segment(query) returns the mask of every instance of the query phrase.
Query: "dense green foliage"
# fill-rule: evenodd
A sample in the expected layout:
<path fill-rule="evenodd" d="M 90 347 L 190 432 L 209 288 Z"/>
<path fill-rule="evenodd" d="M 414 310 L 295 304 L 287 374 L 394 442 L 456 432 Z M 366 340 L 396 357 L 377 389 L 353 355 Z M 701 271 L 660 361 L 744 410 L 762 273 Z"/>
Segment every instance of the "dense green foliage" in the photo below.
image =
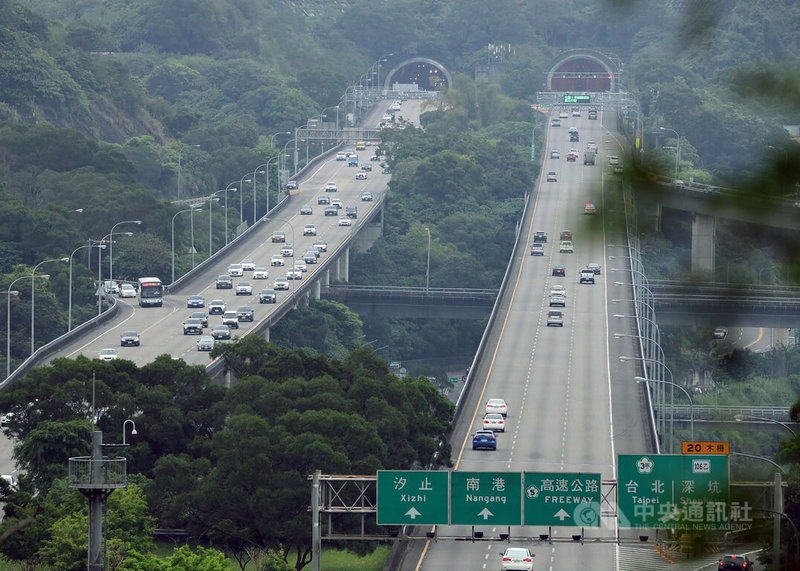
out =
<path fill-rule="evenodd" d="M 379 469 L 402 469 L 450 463 L 450 451 L 445 442 L 454 408 L 427 379 L 397 378 L 369 347 L 357 349 L 335 361 L 300 350 L 284 350 L 253 335 L 237 343 L 218 345 L 215 349 L 240 380 L 230 390 L 211 383 L 202 367 L 190 366 L 165 354 L 141 369 L 128 361 L 99 362 L 86 359 L 58 359 L 50 366 L 37 369 L 0 394 L 0 409 L 13 415 L 5 433 L 16 440 L 14 453 L 22 474 L 19 489 L 4 496 L 6 514 L 0 532 L 31 515 L 35 521 L 14 535 L 15 540 L 1 545 L 0 551 L 12 559 L 61 563 L 85 561 L 85 502 L 80 494 L 63 486 L 69 457 L 89 454 L 93 394 L 98 428 L 107 441 L 117 441 L 125 420 L 135 419 L 137 434 L 127 433 L 128 471 L 146 494 L 146 504 L 136 486 L 110 497 L 127 505 L 110 505 L 109 537 L 120 556 L 150 549 L 151 528 L 186 528 L 195 536 L 246 559 L 248 551 L 277 549 L 298 568 L 309 561 L 308 475 L 317 469 L 334 474 L 370 474 Z M 334 526 L 341 531 L 354 522 L 336 519 Z"/>

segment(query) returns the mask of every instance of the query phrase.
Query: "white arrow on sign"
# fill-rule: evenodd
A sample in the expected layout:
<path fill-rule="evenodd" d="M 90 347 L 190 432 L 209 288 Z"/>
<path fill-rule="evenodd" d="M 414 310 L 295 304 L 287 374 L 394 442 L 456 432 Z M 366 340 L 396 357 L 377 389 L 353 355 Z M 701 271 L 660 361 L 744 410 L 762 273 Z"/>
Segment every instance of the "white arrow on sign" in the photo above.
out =
<path fill-rule="evenodd" d="M 479 516 L 483 517 L 484 520 L 488 520 L 489 517 L 494 515 L 488 508 L 484 508 L 481 512 L 478 513 Z"/>
<path fill-rule="evenodd" d="M 570 516 L 564 509 L 560 509 L 555 515 L 554 513 L 554 517 L 559 518 L 563 523 L 564 519 L 571 517 Z"/>
<path fill-rule="evenodd" d="M 414 507 L 411 507 L 405 514 L 405 515 L 410 517 L 413 521 L 417 516 L 423 515 Z"/>

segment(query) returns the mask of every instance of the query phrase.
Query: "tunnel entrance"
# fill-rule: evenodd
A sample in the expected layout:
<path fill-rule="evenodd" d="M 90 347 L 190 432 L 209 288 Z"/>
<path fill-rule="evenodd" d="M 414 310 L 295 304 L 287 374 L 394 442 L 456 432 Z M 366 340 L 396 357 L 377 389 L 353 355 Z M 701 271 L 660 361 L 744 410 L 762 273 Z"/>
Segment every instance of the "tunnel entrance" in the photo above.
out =
<path fill-rule="evenodd" d="M 551 67 L 547 79 L 547 90 L 553 92 L 612 92 L 617 91 L 618 64 L 605 54 L 592 50 L 571 50 L 560 55 Z"/>
<path fill-rule="evenodd" d="M 418 89 L 424 91 L 445 91 L 452 83 L 451 76 L 444 66 L 433 60 L 426 58 L 412 58 L 401 63 L 390 71 L 387 75 L 383 88 L 388 90 L 403 91 Z"/>

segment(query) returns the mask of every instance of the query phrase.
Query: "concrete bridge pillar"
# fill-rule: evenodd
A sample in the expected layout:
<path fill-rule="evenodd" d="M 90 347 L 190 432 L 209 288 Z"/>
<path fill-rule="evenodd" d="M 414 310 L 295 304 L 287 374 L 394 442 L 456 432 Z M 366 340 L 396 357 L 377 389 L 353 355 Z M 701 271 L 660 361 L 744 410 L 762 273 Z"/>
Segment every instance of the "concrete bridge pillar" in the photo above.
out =
<path fill-rule="evenodd" d="M 321 284 L 319 278 L 313 282 L 311 289 L 311 295 L 314 300 L 319 300 L 321 296 Z"/>
<path fill-rule="evenodd" d="M 265 340 L 268 342 L 270 341 L 270 328 L 266 328 L 263 332 L 262 334 Z"/>
<path fill-rule="evenodd" d="M 334 282 L 340 282 L 340 274 L 341 256 L 337 256 L 332 265 L 332 271 L 331 280 Z"/>
<path fill-rule="evenodd" d="M 715 217 L 707 215 L 694 213 L 693 217 L 692 232 L 691 270 L 694 275 L 704 279 L 713 279 L 714 274 L 715 228 Z"/>
<path fill-rule="evenodd" d="M 343 255 L 340 258 L 342 262 L 340 280 L 344 282 L 349 282 L 349 254 L 350 248 L 349 246 L 344 249 Z"/>
<path fill-rule="evenodd" d="M 330 288 L 330 268 L 327 268 L 322 274 L 321 281 L 322 279 L 322 286 L 326 288 Z"/>

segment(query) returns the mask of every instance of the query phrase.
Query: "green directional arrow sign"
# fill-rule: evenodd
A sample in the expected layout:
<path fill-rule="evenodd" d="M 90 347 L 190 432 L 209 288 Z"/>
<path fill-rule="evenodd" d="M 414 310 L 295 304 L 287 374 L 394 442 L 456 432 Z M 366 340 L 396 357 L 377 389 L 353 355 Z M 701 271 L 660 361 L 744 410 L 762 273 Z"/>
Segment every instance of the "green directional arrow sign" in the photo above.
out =
<path fill-rule="evenodd" d="M 521 498 L 522 482 L 522 473 L 494 472 L 452 472 L 450 489 L 451 505 L 451 525 L 520 525 L 522 520 L 521 512 L 522 502 Z"/>
<path fill-rule="evenodd" d="M 384 525 L 425 524 L 448 524 L 449 472 L 443 471 L 377 471 L 377 525 Z"/>
<path fill-rule="evenodd" d="M 551 473 L 525 472 L 524 477 L 524 525 L 596 527 L 600 525 L 601 487 L 601 475 L 597 473 Z"/>

